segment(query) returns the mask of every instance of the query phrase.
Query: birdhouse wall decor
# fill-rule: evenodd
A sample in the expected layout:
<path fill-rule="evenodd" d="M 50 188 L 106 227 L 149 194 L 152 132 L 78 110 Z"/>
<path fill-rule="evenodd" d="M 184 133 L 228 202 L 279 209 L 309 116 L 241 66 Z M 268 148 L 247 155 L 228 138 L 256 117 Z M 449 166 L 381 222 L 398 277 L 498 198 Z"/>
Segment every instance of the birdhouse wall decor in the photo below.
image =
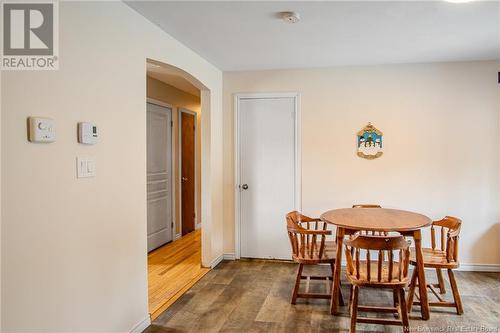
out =
<path fill-rule="evenodd" d="M 379 157 L 383 154 L 382 150 L 383 146 L 383 133 L 376 128 L 369 122 L 362 130 L 357 133 L 357 155 L 362 158 L 369 159 L 374 159 Z"/>

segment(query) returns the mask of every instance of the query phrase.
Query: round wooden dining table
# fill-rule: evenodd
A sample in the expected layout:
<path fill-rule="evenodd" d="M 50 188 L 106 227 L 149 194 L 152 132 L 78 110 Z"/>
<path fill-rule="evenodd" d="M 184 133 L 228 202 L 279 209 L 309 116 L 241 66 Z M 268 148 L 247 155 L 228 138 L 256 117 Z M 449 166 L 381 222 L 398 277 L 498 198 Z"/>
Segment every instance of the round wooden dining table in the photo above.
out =
<path fill-rule="evenodd" d="M 421 307 L 421 313 L 422 319 L 429 320 L 429 306 L 427 294 L 424 270 L 421 237 L 421 229 L 430 225 L 432 221 L 430 218 L 424 215 L 408 211 L 382 208 L 345 208 L 332 210 L 323 213 L 320 218 L 325 222 L 337 226 L 336 240 L 337 248 L 335 265 L 334 278 L 332 289 L 331 304 L 330 310 L 332 314 L 338 314 L 338 303 L 340 287 L 340 281 L 343 240 L 345 235 L 351 235 L 362 230 L 371 231 L 396 232 L 414 239 L 418 274 L 418 282 Z"/>

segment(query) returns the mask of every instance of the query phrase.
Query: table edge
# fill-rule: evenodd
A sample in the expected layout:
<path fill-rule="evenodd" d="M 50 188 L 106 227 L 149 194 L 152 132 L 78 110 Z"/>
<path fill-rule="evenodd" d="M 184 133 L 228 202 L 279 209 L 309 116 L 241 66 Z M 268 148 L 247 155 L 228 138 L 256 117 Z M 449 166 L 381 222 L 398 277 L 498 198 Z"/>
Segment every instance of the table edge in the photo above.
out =
<path fill-rule="evenodd" d="M 359 227 L 359 228 L 339 223 L 336 223 L 325 218 L 324 215 L 329 212 L 334 210 L 329 210 L 320 215 L 320 219 L 324 222 L 330 224 L 340 227 L 344 229 L 357 230 L 380 231 L 398 231 L 405 232 L 419 230 L 423 228 L 428 227 L 433 223 L 432 219 L 422 214 L 414 212 L 408 211 L 404 211 L 411 213 L 420 215 L 428 219 L 427 223 L 422 225 L 409 228 L 408 227 L 402 228 L 392 228 L 389 230 L 386 228 L 376 228 L 378 227 L 370 228 L 364 228 Z M 341 208 L 344 209 L 354 209 L 352 208 Z"/>

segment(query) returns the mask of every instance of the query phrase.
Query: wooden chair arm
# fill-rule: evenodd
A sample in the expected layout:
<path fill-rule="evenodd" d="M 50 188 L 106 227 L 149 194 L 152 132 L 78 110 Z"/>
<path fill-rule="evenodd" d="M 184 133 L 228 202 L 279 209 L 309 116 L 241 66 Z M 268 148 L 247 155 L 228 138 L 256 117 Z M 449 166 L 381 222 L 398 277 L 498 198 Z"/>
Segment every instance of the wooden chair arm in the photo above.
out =
<path fill-rule="evenodd" d="M 293 229 L 289 228 L 288 230 L 299 234 L 312 235 L 331 235 L 333 231 L 329 230 L 317 230 L 299 229 Z"/>
<path fill-rule="evenodd" d="M 306 223 L 319 222 L 324 222 L 319 218 L 311 218 L 307 220 L 304 220 L 296 221 L 300 224 Z"/>

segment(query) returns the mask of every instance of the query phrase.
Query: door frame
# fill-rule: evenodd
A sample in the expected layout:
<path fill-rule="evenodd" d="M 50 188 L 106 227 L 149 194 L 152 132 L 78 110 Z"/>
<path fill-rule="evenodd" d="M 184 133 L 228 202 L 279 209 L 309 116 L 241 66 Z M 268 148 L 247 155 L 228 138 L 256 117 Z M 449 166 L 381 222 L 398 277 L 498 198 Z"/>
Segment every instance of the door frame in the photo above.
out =
<path fill-rule="evenodd" d="M 198 166 L 196 162 L 197 158 L 197 144 L 198 134 L 197 113 L 188 109 L 184 108 L 178 108 L 178 152 L 179 150 L 178 157 L 179 157 L 178 166 L 179 170 L 178 174 L 179 194 L 179 217 L 180 233 L 176 235 L 176 239 L 182 237 L 182 113 L 190 114 L 194 116 L 194 122 L 195 126 L 194 131 L 194 162 L 195 168 L 194 172 L 195 176 L 194 183 L 195 191 L 194 195 L 195 217 L 195 230 L 200 229 L 200 224 L 198 220 L 198 197 L 197 193 L 198 183 L 197 175 L 198 171 Z"/>
<path fill-rule="evenodd" d="M 235 167 L 234 172 L 234 193 L 235 201 L 234 205 L 235 221 L 235 258 L 240 260 L 241 242 L 241 211 L 240 168 L 240 129 L 239 125 L 240 111 L 240 101 L 244 99 L 265 99 L 288 98 L 293 98 L 295 107 L 295 133 L 294 144 L 295 148 L 294 179 L 294 201 L 296 210 L 301 211 L 302 201 L 302 195 L 301 148 L 301 121 L 300 98 L 300 94 L 296 92 L 287 92 L 283 93 L 238 93 L 234 94 L 234 163 Z M 285 218 L 283 215 L 283 222 Z"/>
<path fill-rule="evenodd" d="M 176 224 L 175 218 L 176 214 L 175 199 L 175 178 L 173 174 L 174 166 L 174 158 L 175 154 L 174 149 L 174 144 L 173 140 L 174 136 L 173 129 L 173 118 L 174 108 L 171 104 L 167 103 L 148 97 L 146 102 L 152 104 L 162 107 L 169 108 L 171 111 L 171 133 L 170 144 L 171 158 L 170 156 L 171 164 L 170 166 L 171 170 L 171 201 L 171 222 L 173 223 L 172 232 L 172 242 L 176 240 L 176 234 L 175 230 Z M 147 171 L 146 173 L 146 186 L 147 184 Z M 146 192 L 146 200 L 147 198 L 147 190 Z"/>

